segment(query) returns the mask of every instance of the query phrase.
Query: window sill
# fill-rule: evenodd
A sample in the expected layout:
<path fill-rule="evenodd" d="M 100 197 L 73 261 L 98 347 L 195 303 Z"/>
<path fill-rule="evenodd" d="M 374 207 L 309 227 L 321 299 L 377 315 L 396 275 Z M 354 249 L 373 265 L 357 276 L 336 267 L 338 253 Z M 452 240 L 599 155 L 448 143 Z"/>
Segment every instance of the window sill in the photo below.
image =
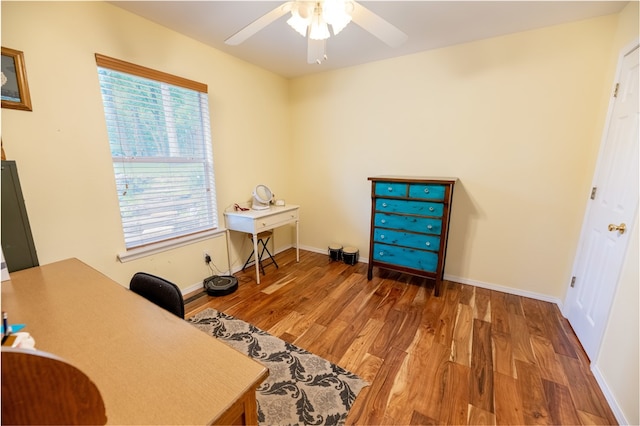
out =
<path fill-rule="evenodd" d="M 175 239 L 150 245 L 143 247 L 133 249 L 117 255 L 118 260 L 122 263 L 124 263 L 135 260 L 155 254 L 170 250 L 197 242 L 216 237 L 218 237 L 226 233 L 226 229 L 216 229 L 208 231 Z"/>

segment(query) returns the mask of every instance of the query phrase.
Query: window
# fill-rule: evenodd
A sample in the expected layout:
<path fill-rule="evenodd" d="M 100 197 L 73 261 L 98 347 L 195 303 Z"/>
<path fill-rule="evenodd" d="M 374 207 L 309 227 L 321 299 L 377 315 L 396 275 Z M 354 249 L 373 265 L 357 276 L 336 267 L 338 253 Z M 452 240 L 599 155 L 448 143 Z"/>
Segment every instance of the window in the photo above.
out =
<path fill-rule="evenodd" d="M 126 250 L 218 228 L 207 89 L 206 85 L 96 54 L 96 59 L 122 222 Z"/>

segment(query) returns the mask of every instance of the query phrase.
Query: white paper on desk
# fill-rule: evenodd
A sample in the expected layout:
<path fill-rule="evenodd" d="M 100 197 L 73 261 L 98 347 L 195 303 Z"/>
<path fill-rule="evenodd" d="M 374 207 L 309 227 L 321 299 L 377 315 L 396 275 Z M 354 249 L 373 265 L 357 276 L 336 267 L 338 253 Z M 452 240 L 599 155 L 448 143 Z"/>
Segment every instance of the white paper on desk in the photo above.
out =
<path fill-rule="evenodd" d="M 10 277 L 7 265 L 2 251 L 0 251 L 1 257 L 1 281 L 5 281 L 10 279 Z"/>
<path fill-rule="evenodd" d="M 20 332 L 16 333 L 12 333 L 17 337 L 12 345 L 13 348 L 34 349 L 35 347 L 35 341 L 30 335 L 30 333 L 26 332 Z"/>

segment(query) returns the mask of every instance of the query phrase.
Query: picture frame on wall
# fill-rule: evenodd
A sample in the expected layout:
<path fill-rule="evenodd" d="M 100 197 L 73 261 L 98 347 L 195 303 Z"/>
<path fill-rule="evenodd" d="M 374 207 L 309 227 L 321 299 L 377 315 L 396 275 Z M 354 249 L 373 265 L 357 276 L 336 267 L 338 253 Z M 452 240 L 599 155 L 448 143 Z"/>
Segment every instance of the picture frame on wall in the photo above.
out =
<path fill-rule="evenodd" d="M 21 110 L 32 111 L 30 96 L 27 79 L 23 52 L 18 50 L 1 47 L 1 99 L 1 107 Z"/>

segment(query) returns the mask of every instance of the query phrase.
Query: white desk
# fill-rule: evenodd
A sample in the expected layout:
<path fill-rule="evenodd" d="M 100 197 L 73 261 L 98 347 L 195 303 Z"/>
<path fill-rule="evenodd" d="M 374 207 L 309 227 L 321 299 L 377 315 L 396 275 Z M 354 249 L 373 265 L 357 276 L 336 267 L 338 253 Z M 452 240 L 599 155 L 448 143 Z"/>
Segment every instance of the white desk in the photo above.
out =
<path fill-rule="evenodd" d="M 259 263 L 257 262 L 258 254 L 257 237 L 258 233 L 276 228 L 291 223 L 295 223 L 296 227 L 296 260 L 299 261 L 299 205 L 286 205 L 284 206 L 272 206 L 268 209 L 262 210 L 254 210 L 225 212 L 226 227 L 230 230 L 252 234 L 253 238 L 253 247 L 256 260 L 255 264 L 257 285 L 260 283 L 260 278 Z M 229 239 L 228 233 L 227 238 Z"/>

